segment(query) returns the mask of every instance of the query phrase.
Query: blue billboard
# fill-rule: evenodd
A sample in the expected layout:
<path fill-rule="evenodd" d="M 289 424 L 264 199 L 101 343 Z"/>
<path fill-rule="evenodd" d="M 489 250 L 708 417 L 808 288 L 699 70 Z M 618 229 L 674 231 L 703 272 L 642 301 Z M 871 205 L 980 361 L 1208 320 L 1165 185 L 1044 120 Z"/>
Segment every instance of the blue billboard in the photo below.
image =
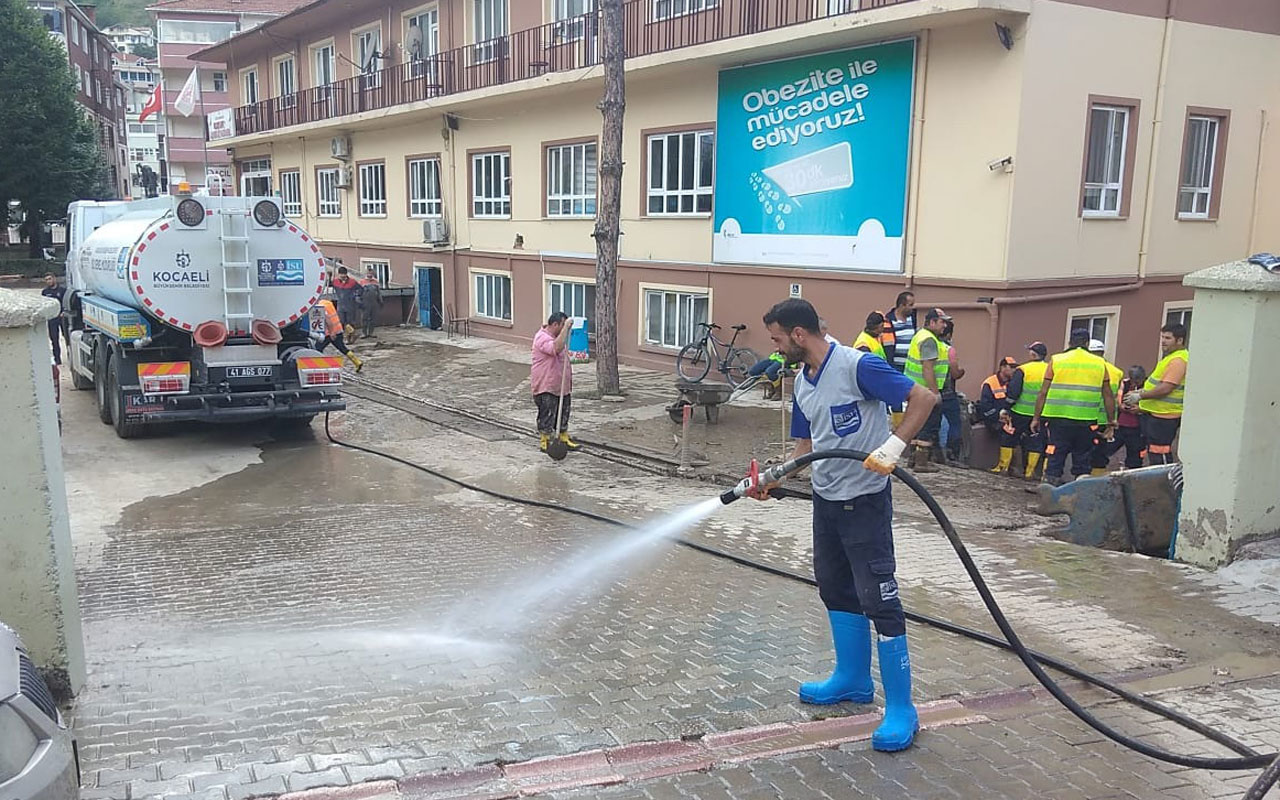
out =
<path fill-rule="evenodd" d="M 713 259 L 717 262 L 894 272 L 902 270 L 915 60 L 915 40 L 904 40 L 724 70 L 719 76 L 714 213 Z"/>

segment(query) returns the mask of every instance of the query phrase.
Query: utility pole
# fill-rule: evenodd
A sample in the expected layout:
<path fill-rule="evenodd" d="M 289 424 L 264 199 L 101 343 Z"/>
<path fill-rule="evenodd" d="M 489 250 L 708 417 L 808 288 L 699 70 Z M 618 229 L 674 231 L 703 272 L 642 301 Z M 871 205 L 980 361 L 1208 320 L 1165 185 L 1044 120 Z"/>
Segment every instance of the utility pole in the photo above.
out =
<path fill-rule="evenodd" d="M 603 123 L 598 171 L 599 205 L 594 233 L 597 252 L 597 273 L 595 306 L 596 324 L 596 362 L 597 388 L 601 395 L 617 395 L 621 391 L 618 364 L 617 297 L 617 268 L 619 253 L 621 197 L 623 124 L 625 109 L 623 0 L 600 0 L 600 43 L 604 75 L 604 94 L 597 107 L 602 111 Z"/>

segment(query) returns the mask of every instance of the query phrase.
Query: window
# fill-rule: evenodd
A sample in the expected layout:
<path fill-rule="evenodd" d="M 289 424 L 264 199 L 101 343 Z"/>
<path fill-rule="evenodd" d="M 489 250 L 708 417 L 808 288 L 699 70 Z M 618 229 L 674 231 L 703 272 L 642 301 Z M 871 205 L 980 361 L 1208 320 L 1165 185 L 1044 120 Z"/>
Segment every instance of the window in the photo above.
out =
<path fill-rule="evenodd" d="M 295 61 L 291 55 L 276 62 L 276 69 L 277 95 L 280 99 L 281 107 L 290 107 L 296 104 L 296 88 Z"/>
<path fill-rule="evenodd" d="M 220 42 L 235 34 L 237 29 L 237 22 L 225 22 L 182 20 L 159 20 L 158 25 L 158 41 L 166 43 L 188 43 L 211 44 Z"/>
<path fill-rule="evenodd" d="M 1194 108 L 1188 115 L 1185 128 L 1177 212 L 1178 219 L 1216 219 L 1219 212 L 1228 112 Z"/>
<path fill-rule="evenodd" d="M 697 325 L 709 319 L 709 295 L 647 288 L 644 292 L 644 309 L 645 343 L 670 348 L 680 348 L 694 340 L 698 332 Z"/>
<path fill-rule="evenodd" d="M 387 288 L 390 282 L 390 265 L 388 261 L 382 260 L 371 260 L 361 259 L 361 279 L 365 270 L 372 269 L 375 277 L 380 287 Z"/>
<path fill-rule="evenodd" d="M 553 0 L 553 21 L 558 23 L 553 30 L 554 35 L 557 43 L 577 40 L 583 38 L 586 28 L 586 15 L 595 12 L 595 0 Z"/>
<path fill-rule="evenodd" d="M 505 218 L 511 216 L 510 171 L 510 152 L 496 152 L 490 153 L 476 154 L 472 156 L 472 217 Z"/>
<path fill-rule="evenodd" d="M 318 87 L 327 86 L 335 82 L 335 49 L 332 42 L 313 48 L 312 53 L 312 70 L 313 86 Z"/>
<path fill-rule="evenodd" d="M 216 71 L 212 73 L 212 91 L 217 92 L 227 92 L 227 73 L 223 71 Z"/>
<path fill-rule="evenodd" d="M 339 167 L 330 167 L 316 170 L 317 183 L 318 216 L 325 218 L 336 218 L 341 216 L 341 195 L 338 187 L 339 177 Z"/>
<path fill-rule="evenodd" d="M 78 90 L 83 80 L 82 69 L 78 64 L 72 64 L 75 76 L 75 82 Z"/>
<path fill-rule="evenodd" d="M 69 26 L 71 31 L 71 37 L 73 45 L 80 45 L 80 29 L 77 20 L 73 17 L 68 18 L 70 22 Z"/>
<path fill-rule="evenodd" d="M 1164 325 L 1179 324 L 1184 326 L 1187 332 L 1187 342 L 1189 345 L 1191 333 L 1192 315 L 1193 310 L 1190 305 L 1184 305 L 1166 304 L 1164 310 Z"/>
<path fill-rule="evenodd" d="M 1127 217 L 1129 205 L 1128 191 L 1132 174 L 1133 140 L 1137 114 L 1137 107 L 1092 102 L 1089 111 L 1081 207 L 1082 217 Z"/>
<path fill-rule="evenodd" d="M 476 63 L 494 60 L 503 54 L 500 49 L 502 37 L 506 36 L 508 31 L 507 8 L 507 0 L 473 0 L 473 39 L 475 46 L 475 54 L 474 58 Z"/>
<path fill-rule="evenodd" d="M 258 87 L 257 72 L 256 68 L 251 68 L 241 71 L 242 89 L 242 105 L 252 105 L 258 103 Z"/>
<path fill-rule="evenodd" d="M 283 171 L 279 173 L 279 179 L 282 209 L 285 216 L 296 218 L 302 216 L 302 205 L 300 179 L 300 171 Z"/>
<path fill-rule="evenodd" d="M 547 199 L 547 216 L 577 216 L 590 217 L 595 215 L 597 198 L 597 145 L 592 142 L 547 147 L 546 175 Z"/>
<path fill-rule="evenodd" d="M 359 215 L 363 217 L 385 217 L 387 209 L 385 170 L 385 162 L 359 164 Z"/>
<path fill-rule="evenodd" d="M 1083 329 L 1089 332 L 1090 338 L 1103 342 L 1105 356 L 1109 362 L 1114 359 L 1117 339 L 1120 310 L 1119 306 L 1069 309 L 1067 317 L 1068 321 L 1067 329 L 1064 333 L 1063 347 L 1068 346 L 1071 330 Z"/>
<path fill-rule="evenodd" d="M 654 0 L 654 20 L 664 20 L 713 8 L 719 6 L 719 0 Z"/>
<path fill-rule="evenodd" d="M 548 314 L 557 311 L 562 311 L 570 316 L 574 316 L 591 318 L 595 316 L 595 284 L 565 281 L 548 281 Z"/>
<path fill-rule="evenodd" d="M 511 303 L 511 278 L 508 274 L 486 273 L 474 273 L 474 294 L 475 316 L 508 321 L 512 320 Z"/>
<path fill-rule="evenodd" d="M 712 211 L 713 151 L 714 134 L 710 131 L 691 131 L 654 135 L 648 138 L 648 171 L 647 214 L 654 215 L 708 214 Z"/>
<path fill-rule="evenodd" d="M 438 9 L 433 8 L 406 18 L 407 28 L 406 45 L 410 62 L 410 78 L 420 78 L 430 74 L 434 84 L 436 65 L 432 59 L 439 53 L 439 18 Z"/>
<path fill-rule="evenodd" d="M 409 215 L 415 218 L 438 217 L 442 216 L 442 203 L 440 187 L 440 160 L 436 158 L 411 159 L 408 164 L 409 200 Z"/>
<path fill-rule="evenodd" d="M 381 85 L 380 60 L 384 56 L 381 52 L 381 34 L 380 27 L 374 27 L 355 34 L 355 52 L 361 76 L 360 85 L 362 89 L 376 88 Z"/>
<path fill-rule="evenodd" d="M 241 179 L 241 196 L 251 197 L 268 196 L 272 195 L 272 181 L 271 162 L 269 158 L 262 158 L 243 161 L 239 163 Z"/>

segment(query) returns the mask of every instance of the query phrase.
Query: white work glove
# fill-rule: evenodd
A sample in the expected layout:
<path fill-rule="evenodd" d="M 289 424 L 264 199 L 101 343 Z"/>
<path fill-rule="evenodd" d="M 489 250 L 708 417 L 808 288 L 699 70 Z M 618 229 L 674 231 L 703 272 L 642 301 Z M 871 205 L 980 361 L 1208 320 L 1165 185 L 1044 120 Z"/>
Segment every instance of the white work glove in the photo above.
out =
<path fill-rule="evenodd" d="M 1124 406 L 1131 408 L 1136 407 L 1139 403 L 1141 399 L 1141 390 L 1132 391 L 1125 395 L 1124 394 L 1123 402 Z"/>
<path fill-rule="evenodd" d="M 887 475 L 893 472 L 899 459 L 906 449 L 906 443 L 895 435 L 891 435 L 887 440 L 864 461 L 864 468 L 883 475 Z"/>

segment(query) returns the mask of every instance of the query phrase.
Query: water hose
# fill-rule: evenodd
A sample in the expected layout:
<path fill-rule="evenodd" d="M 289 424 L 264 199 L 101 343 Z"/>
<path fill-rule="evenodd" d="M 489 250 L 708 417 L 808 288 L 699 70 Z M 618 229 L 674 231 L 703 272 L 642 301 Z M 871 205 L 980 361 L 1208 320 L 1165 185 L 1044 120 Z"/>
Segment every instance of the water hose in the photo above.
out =
<path fill-rule="evenodd" d="M 892 474 L 914 491 L 931 511 L 959 557 L 1006 640 L 938 618 L 907 611 L 906 618 L 1015 653 L 1044 687 L 1077 717 L 1112 740 L 1152 758 L 1194 768 L 1220 770 L 1241 770 L 1272 766 L 1258 778 L 1255 788 L 1262 786 L 1261 793 L 1246 798 L 1260 797 L 1280 776 L 1280 755 L 1259 753 L 1217 729 L 1049 655 L 1030 650 L 1021 642 L 995 601 L 949 519 L 930 493 L 908 472 L 898 467 Z M 1040 668 L 1041 664 L 1104 690 L 1136 706 L 1174 722 L 1239 754 L 1242 758 L 1205 758 L 1169 753 L 1116 732 L 1079 705 Z M 562 512 L 624 528 L 635 529 L 636 525 L 584 509 L 512 495 L 462 480 L 445 473 L 377 449 L 336 439 L 330 429 L 329 413 L 325 415 L 325 435 L 332 444 L 381 457 L 422 472 L 459 487 L 516 504 Z M 719 498 L 726 504 L 746 495 L 748 489 L 775 482 L 816 460 L 835 458 L 865 460 L 868 454 L 852 450 L 820 450 L 767 469 L 727 491 Z M 679 545 L 759 571 L 815 586 L 815 579 L 683 538 L 673 539 Z"/>

